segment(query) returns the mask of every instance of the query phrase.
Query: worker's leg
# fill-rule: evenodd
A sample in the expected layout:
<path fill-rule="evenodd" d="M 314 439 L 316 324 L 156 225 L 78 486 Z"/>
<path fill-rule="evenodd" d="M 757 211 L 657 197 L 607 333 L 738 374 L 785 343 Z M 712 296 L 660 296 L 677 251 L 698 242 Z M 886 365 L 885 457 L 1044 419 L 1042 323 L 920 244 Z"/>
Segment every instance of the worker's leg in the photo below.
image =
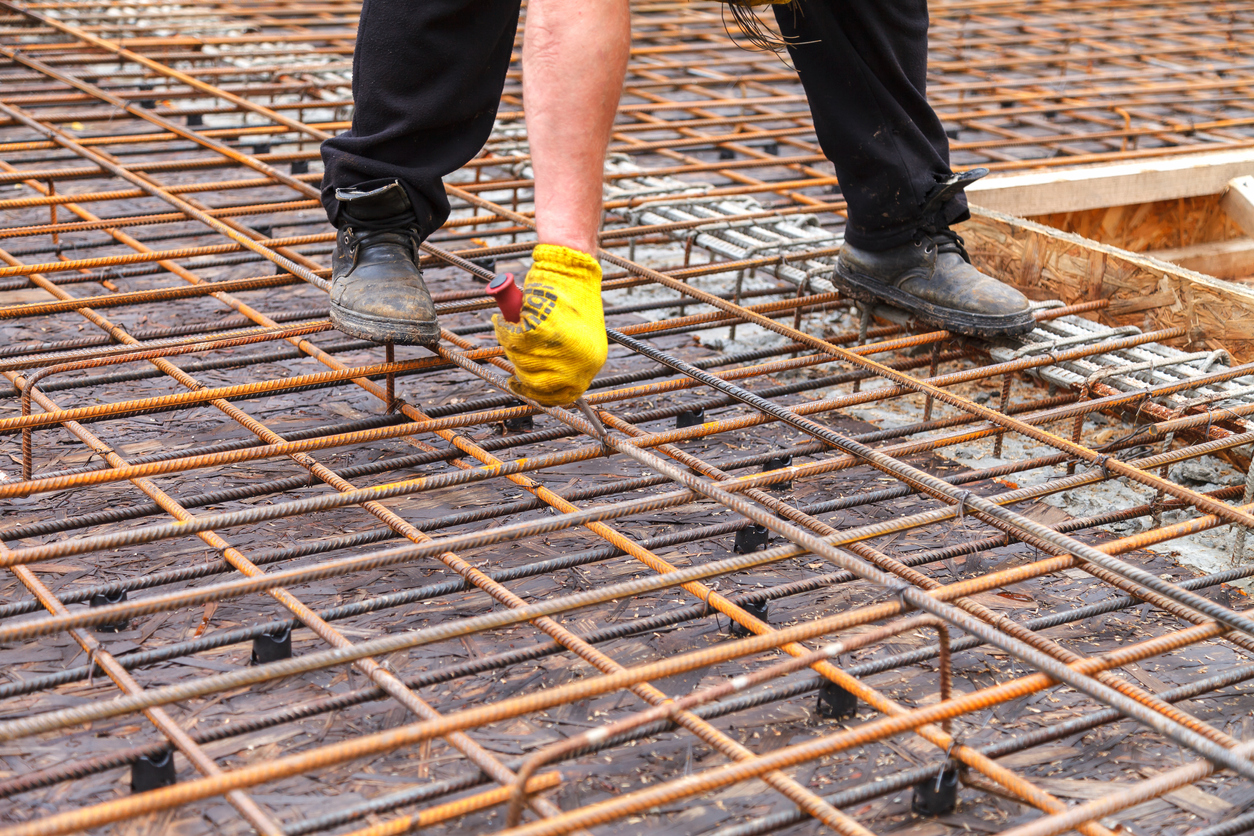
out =
<path fill-rule="evenodd" d="M 341 331 L 374 341 L 425 344 L 437 342 L 439 334 L 434 307 L 418 267 L 418 243 L 442 225 L 450 212 L 441 179 L 477 155 L 491 132 L 509 64 L 517 25 L 520 0 L 364 0 L 353 64 L 354 119 L 351 130 L 322 144 L 325 171 L 321 196 L 329 218 L 338 227 L 331 294 L 331 318 Z"/>
<path fill-rule="evenodd" d="M 845 200 L 850 204 L 846 239 L 860 247 L 882 249 L 909 242 L 922 220 L 918 213 L 938 178 L 950 175 L 948 143 L 940 122 L 925 97 L 928 15 L 926 0 L 795 0 L 792 4 L 776 7 L 776 17 L 790 47 L 789 51 L 805 87 L 822 149 L 835 166 Z M 965 214 L 965 200 L 959 196 L 945 208 L 948 222 Z"/>
<path fill-rule="evenodd" d="M 535 0 L 529 3 L 523 54 L 524 104 L 535 179 L 536 222 L 539 241 L 594 254 L 601 217 L 605 151 L 621 93 L 630 45 L 629 9 L 626 0 Z"/>
<path fill-rule="evenodd" d="M 533 265 L 526 277 L 522 323 L 510 323 L 496 317 L 496 335 L 516 369 L 511 384 L 515 391 L 546 404 L 569 403 L 582 394 L 606 359 L 607 342 L 600 293 L 601 270 L 595 258 L 601 214 L 605 151 L 620 96 L 630 43 L 628 0 L 529 0 L 523 56 L 524 101 L 534 174 L 537 233 L 540 245 L 535 248 Z"/>
<path fill-rule="evenodd" d="M 1033 327 L 1027 300 L 1016 291 L 974 270 L 959 239 L 947 226 L 968 217 L 960 182 L 942 186 L 951 176 L 947 136 L 925 96 L 928 14 L 926 0 L 798 0 L 774 10 L 807 93 L 820 144 L 835 167 L 848 208 L 846 239 L 834 280 L 856 299 L 888 301 L 929 322 L 966 333 L 985 335 L 1020 333 Z"/>
<path fill-rule="evenodd" d="M 322 144 L 325 173 L 322 186 L 323 203 L 333 224 L 341 211 L 335 189 L 370 189 L 400 181 L 413 207 L 424 239 L 442 225 L 450 211 L 441 178 L 467 164 L 482 148 L 492 129 L 508 67 L 517 27 L 520 0 L 364 0 L 353 62 L 353 96 L 355 104 L 352 129 Z"/>

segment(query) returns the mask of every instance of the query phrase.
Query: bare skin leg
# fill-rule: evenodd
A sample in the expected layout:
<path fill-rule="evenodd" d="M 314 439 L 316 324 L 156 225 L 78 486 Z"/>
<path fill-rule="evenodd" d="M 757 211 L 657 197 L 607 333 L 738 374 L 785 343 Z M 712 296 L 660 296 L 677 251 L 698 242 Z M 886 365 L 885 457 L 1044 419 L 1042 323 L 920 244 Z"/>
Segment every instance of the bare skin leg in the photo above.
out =
<path fill-rule="evenodd" d="M 595 255 L 601 218 L 604 156 L 624 80 L 630 45 L 630 18 L 628 0 L 529 0 L 523 50 L 523 92 L 534 173 L 537 232 L 540 243 L 559 245 Z"/>

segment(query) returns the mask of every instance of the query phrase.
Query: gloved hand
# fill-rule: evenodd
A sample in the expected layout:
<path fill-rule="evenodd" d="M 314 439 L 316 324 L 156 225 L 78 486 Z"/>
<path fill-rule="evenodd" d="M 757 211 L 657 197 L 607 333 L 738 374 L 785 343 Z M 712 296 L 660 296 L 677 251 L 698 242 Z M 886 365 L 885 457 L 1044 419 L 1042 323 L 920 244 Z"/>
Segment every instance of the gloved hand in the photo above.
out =
<path fill-rule="evenodd" d="M 516 371 L 509 381 L 512 390 L 547 406 L 570 404 L 582 395 L 607 358 L 607 340 L 600 289 L 602 273 L 598 262 L 587 254 L 561 246 L 537 245 L 533 254 L 534 261 L 524 281 L 521 323 L 511 323 L 498 314 L 493 317 L 496 336 Z"/>

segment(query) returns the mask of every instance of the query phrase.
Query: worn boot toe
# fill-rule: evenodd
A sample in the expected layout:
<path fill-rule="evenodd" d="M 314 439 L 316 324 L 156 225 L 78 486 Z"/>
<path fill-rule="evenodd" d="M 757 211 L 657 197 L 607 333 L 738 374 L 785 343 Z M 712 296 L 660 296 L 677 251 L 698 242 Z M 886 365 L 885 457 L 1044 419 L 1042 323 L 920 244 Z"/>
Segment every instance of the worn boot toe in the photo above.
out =
<path fill-rule="evenodd" d="M 341 202 L 341 224 L 337 236 L 333 262 L 330 312 L 331 320 L 339 330 L 356 337 L 384 343 L 431 345 L 438 342 L 440 334 L 434 305 L 419 268 L 419 235 L 408 198 L 400 184 L 394 183 L 371 191 L 337 190 L 337 197 Z"/>
<path fill-rule="evenodd" d="M 915 242 L 884 251 L 865 251 L 847 243 L 842 248 L 832 280 L 847 295 L 864 302 L 883 302 L 907 311 L 921 321 L 961 334 L 986 338 L 1024 334 L 1036 326 L 1029 301 L 1022 293 L 977 270 L 970 263 L 960 237 L 946 229 L 938 233 L 922 233 Z"/>

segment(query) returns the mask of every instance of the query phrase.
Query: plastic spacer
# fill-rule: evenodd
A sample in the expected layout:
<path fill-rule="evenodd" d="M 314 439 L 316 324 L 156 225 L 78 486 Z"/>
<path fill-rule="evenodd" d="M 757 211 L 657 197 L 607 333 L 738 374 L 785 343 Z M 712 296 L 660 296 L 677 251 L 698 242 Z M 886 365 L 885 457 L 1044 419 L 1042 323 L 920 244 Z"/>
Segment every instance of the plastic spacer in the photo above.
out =
<path fill-rule="evenodd" d="M 88 605 L 93 608 L 106 606 L 121 603 L 127 600 L 127 591 L 123 589 L 93 594 Z M 126 630 L 130 624 L 128 618 L 121 621 L 99 624 L 94 627 L 95 631 L 115 633 Z"/>
<path fill-rule="evenodd" d="M 255 665 L 273 662 L 291 658 L 292 654 L 291 641 L 291 627 L 287 626 L 277 633 L 264 633 L 253 638 L 253 647 L 250 662 Z"/>
<path fill-rule="evenodd" d="M 947 762 L 935 778 L 928 778 L 914 785 L 911 808 L 915 814 L 923 816 L 938 816 L 948 814 L 956 808 L 958 794 L 959 776 L 958 769 Z"/>
<path fill-rule="evenodd" d="M 763 464 L 761 470 L 763 473 L 786 468 L 791 467 L 793 463 L 793 457 L 790 453 L 789 455 L 772 457 Z M 784 490 L 790 490 L 792 486 L 792 480 L 786 482 L 776 483 L 770 486 Z"/>
<path fill-rule="evenodd" d="M 513 432 L 524 433 L 534 431 L 534 416 L 530 415 L 525 415 L 506 419 L 503 422 L 504 427 L 507 432 Z"/>
<path fill-rule="evenodd" d="M 681 429 L 693 426 L 697 426 L 706 422 L 704 409 L 698 409 L 696 410 L 690 410 L 680 413 L 675 416 L 675 429 Z"/>
<path fill-rule="evenodd" d="M 763 622 L 769 622 L 769 603 L 766 599 L 758 602 L 743 602 L 738 605 L 747 612 L 753 615 Z M 733 637 L 741 638 L 753 635 L 752 631 L 737 622 L 732 621 L 730 631 Z"/>
<path fill-rule="evenodd" d="M 766 548 L 769 541 L 770 532 L 766 527 L 758 524 L 751 524 L 737 531 L 733 550 L 736 554 L 752 553 Z"/>
<path fill-rule="evenodd" d="M 825 680 L 820 684 L 817 703 L 817 712 L 822 717 L 839 720 L 848 719 L 856 716 L 858 705 L 858 700 L 856 696 L 841 686 L 829 680 Z"/>
<path fill-rule="evenodd" d="M 176 777 L 173 754 L 172 750 L 167 749 L 162 754 L 154 756 L 143 756 L 131 763 L 131 787 L 132 793 L 140 793 L 176 784 Z"/>

